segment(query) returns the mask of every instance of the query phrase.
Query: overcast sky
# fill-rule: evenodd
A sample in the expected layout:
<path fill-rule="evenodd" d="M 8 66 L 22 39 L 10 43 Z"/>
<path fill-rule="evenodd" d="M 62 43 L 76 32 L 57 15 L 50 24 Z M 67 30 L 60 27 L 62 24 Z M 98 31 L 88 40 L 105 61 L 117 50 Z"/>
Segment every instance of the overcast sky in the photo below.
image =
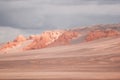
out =
<path fill-rule="evenodd" d="M 0 0 L 0 42 L 8 41 L 14 38 L 19 34 L 27 35 L 40 33 L 41 32 L 45 30 L 54 29 L 63 29 L 82 26 L 97 24 L 117 23 L 119 23 L 120 21 L 120 0 Z"/>

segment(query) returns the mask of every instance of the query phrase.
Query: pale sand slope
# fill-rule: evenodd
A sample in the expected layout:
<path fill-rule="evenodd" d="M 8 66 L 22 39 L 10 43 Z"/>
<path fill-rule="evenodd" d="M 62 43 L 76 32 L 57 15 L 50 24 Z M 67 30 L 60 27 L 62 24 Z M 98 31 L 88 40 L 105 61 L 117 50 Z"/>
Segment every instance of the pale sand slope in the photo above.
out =
<path fill-rule="evenodd" d="M 114 37 L 115 38 L 110 38 L 102 39 L 90 42 L 86 42 L 78 44 L 65 46 L 56 47 L 30 51 L 14 53 L 9 53 L 3 54 L 5 53 L 0 53 L 0 79 L 29 79 L 27 80 L 31 79 L 36 80 L 34 79 L 47 80 L 120 80 L 120 38 Z"/>

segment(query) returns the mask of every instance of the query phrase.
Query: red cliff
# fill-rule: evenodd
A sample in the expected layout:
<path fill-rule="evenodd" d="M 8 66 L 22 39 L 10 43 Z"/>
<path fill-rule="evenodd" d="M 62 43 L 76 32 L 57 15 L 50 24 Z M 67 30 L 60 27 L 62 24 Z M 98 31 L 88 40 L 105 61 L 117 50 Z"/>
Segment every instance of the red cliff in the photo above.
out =
<path fill-rule="evenodd" d="M 90 41 L 102 38 L 109 37 L 118 36 L 120 33 L 120 32 L 119 32 L 115 30 L 94 30 L 96 31 L 92 31 L 89 33 L 88 34 L 85 40 L 88 41 Z"/>

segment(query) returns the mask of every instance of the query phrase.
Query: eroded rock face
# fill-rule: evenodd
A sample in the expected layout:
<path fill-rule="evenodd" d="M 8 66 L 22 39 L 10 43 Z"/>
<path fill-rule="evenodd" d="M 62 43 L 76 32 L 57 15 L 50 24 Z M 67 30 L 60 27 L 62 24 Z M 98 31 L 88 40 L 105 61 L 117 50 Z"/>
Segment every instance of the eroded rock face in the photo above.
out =
<path fill-rule="evenodd" d="M 46 47 L 48 47 L 46 46 L 52 43 L 57 39 L 58 39 L 59 36 L 63 34 L 64 31 L 58 30 L 54 30 L 56 31 L 47 31 L 42 33 L 41 35 L 37 36 L 31 36 L 31 39 L 33 39 L 33 42 L 24 48 L 24 50 L 29 50 L 38 49 Z"/>
<path fill-rule="evenodd" d="M 53 45 L 59 46 L 58 45 L 64 44 L 64 45 L 69 43 L 70 41 L 71 40 L 79 35 L 78 34 L 77 32 L 69 31 L 64 31 L 56 30 L 54 31 L 48 31 L 44 32 L 39 36 L 35 37 L 34 35 L 34 39 L 33 42 L 24 48 L 24 50 L 30 50 L 43 48 Z"/>
<path fill-rule="evenodd" d="M 105 31 L 101 30 L 94 30 L 96 31 L 91 31 L 87 36 L 85 40 L 88 41 L 90 41 L 98 39 L 107 37 L 111 37 L 120 35 L 120 32 L 119 32 L 115 30 L 103 30 Z"/>
<path fill-rule="evenodd" d="M 39 35 L 31 35 L 27 38 L 23 37 L 25 36 L 20 35 L 14 40 L 11 42 L 9 42 L 2 46 L 1 50 L 4 50 L 9 48 L 13 48 L 17 46 L 18 45 L 19 45 L 25 41 L 30 40 L 32 40 L 32 42 L 21 48 L 24 50 L 30 50 L 39 49 L 51 46 L 53 45 L 56 46 L 69 44 L 71 40 L 77 37 L 78 37 L 79 33 L 71 30 L 55 30 L 53 31 L 46 31 Z"/>
<path fill-rule="evenodd" d="M 71 40 L 78 37 L 79 35 L 79 33 L 74 31 L 65 31 L 59 38 L 54 41 L 55 42 L 50 45 L 64 45 L 69 44 Z"/>
<path fill-rule="evenodd" d="M 22 35 L 18 35 L 20 36 L 17 36 L 15 40 L 12 42 L 22 42 L 26 40 L 26 38 Z"/>
<path fill-rule="evenodd" d="M 3 51 L 7 49 L 12 48 L 16 46 L 21 44 L 22 42 L 26 41 L 26 38 L 24 36 L 20 35 L 16 37 L 16 39 L 10 42 L 5 43 L 7 44 L 2 45 L 2 48 L 1 46 L 0 51 Z"/>
<path fill-rule="evenodd" d="M 40 35 L 30 35 L 28 38 L 28 40 L 32 40 L 36 39 L 40 37 Z"/>
<path fill-rule="evenodd" d="M 17 46 L 18 45 L 19 45 L 25 41 L 30 40 L 32 40 L 32 42 L 28 45 L 23 48 L 23 50 L 29 50 L 38 49 L 46 47 L 50 44 L 52 43 L 60 37 L 58 36 L 60 36 L 66 31 L 62 30 L 55 30 L 53 31 L 46 31 L 39 35 L 32 35 L 28 37 L 30 38 L 25 38 L 24 36 L 20 35 L 16 37 L 16 39 L 3 45 L 0 49 L 0 51 L 5 50 L 9 48 L 12 48 Z"/>
<path fill-rule="evenodd" d="M 18 50 L 19 46 L 18 46 L 19 44 L 21 49 L 19 50 L 31 50 L 44 48 L 53 46 L 66 45 L 71 43 L 74 38 L 75 40 L 75 38 L 79 40 L 78 37 L 80 38 L 82 38 L 78 36 L 81 35 L 79 36 L 83 35 L 79 32 L 72 30 L 56 30 L 52 31 L 46 31 L 39 35 L 32 35 L 27 38 L 23 37 L 25 36 L 20 35 L 16 37 L 16 39 L 3 45 L 0 49 L 0 51 L 1 51 L 13 48 L 14 49 L 16 49 L 16 46 Z M 87 35 L 86 37 L 84 34 L 83 38 L 84 40 L 82 41 L 87 40 L 85 41 L 90 41 L 98 39 L 107 37 L 111 37 L 120 35 L 120 32 L 119 32 L 115 30 L 96 30 L 92 31 L 90 33 L 86 33 Z"/>

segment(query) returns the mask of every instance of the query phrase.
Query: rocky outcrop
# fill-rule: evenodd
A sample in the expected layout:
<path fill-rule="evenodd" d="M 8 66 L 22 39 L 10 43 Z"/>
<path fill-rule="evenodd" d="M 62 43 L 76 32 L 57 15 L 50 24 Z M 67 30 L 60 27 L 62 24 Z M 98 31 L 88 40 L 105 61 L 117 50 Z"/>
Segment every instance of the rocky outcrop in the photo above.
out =
<path fill-rule="evenodd" d="M 26 41 L 26 38 L 22 35 L 18 35 L 20 36 L 17 36 L 15 40 L 12 42 L 21 42 Z"/>
<path fill-rule="evenodd" d="M 32 43 L 23 49 L 26 50 L 30 50 L 44 48 L 49 46 L 53 46 L 54 45 L 55 46 L 69 44 L 67 43 L 71 42 L 69 41 L 78 36 L 78 33 L 73 31 L 62 31 L 58 30 L 60 31 L 56 30 L 58 31 L 48 31 L 44 32 L 39 36 L 34 37 L 36 36 L 34 36 L 30 37 L 33 39 L 33 37 L 35 38 L 34 39 Z"/>
<path fill-rule="evenodd" d="M 33 35 L 28 38 L 33 39 L 33 42 L 24 48 L 24 50 L 30 50 L 43 48 L 48 46 L 47 45 L 51 44 L 52 43 L 56 40 L 57 40 L 59 36 L 63 34 L 64 31 L 58 30 L 54 30 L 56 31 L 49 31 L 43 32 L 41 35 L 37 36 L 39 35 L 34 36 L 36 35 L 33 36 Z"/>
<path fill-rule="evenodd" d="M 118 30 L 94 30 L 96 31 L 92 31 L 89 33 L 88 34 L 85 40 L 88 41 L 90 41 L 102 38 L 111 37 L 120 35 L 120 32 L 116 31 Z"/>
<path fill-rule="evenodd" d="M 74 31 L 65 31 L 59 38 L 54 41 L 55 42 L 49 45 L 55 46 L 58 45 L 64 45 L 69 44 L 71 40 L 78 37 L 79 35 L 79 33 Z"/>
<path fill-rule="evenodd" d="M 20 35 L 16 37 L 16 39 L 10 42 L 8 42 L 5 44 L 1 46 L 0 51 L 2 51 L 6 50 L 10 48 L 12 48 L 16 46 L 21 44 L 22 42 L 26 41 L 26 38 L 24 36 Z"/>
<path fill-rule="evenodd" d="M 100 24 L 100 27 L 90 28 L 81 28 L 77 29 L 65 30 L 58 30 L 46 31 L 40 34 L 36 35 L 31 35 L 27 38 L 25 38 L 25 37 L 21 35 L 17 36 L 14 40 L 5 44 L 2 44 L 1 48 L 0 46 L 0 51 L 9 50 L 7 49 L 15 50 L 16 48 L 18 51 L 20 47 L 20 50 L 31 50 L 44 48 L 49 47 L 64 45 L 79 43 L 81 43 L 85 41 L 92 41 L 98 39 L 109 37 L 112 37 L 120 35 L 119 28 L 119 26 L 118 26 L 114 28 L 113 26 L 111 27 L 107 27 L 107 28 L 103 26 L 102 28 Z"/>

